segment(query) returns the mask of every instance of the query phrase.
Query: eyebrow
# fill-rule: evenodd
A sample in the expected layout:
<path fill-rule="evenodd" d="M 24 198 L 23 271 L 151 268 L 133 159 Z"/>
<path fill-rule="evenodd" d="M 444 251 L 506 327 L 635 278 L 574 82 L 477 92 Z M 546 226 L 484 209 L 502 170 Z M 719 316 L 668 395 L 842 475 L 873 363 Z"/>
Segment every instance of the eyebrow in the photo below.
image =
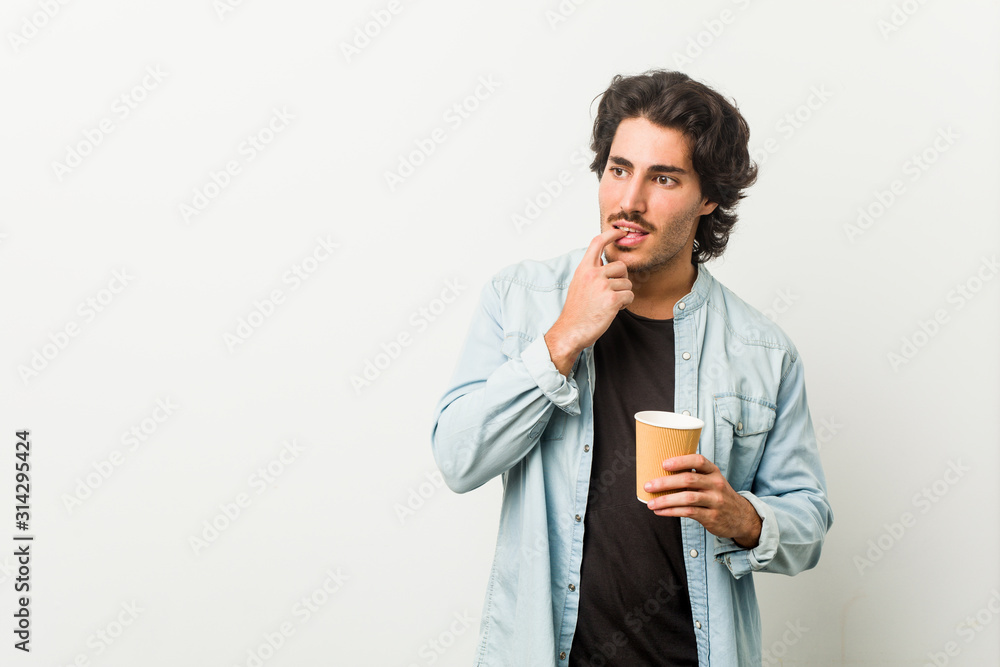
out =
<path fill-rule="evenodd" d="M 647 170 L 656 173 L 665 173 L 685 175 L 689 173 L 682 168 L 671 165 L 653 165 Z M 617 165 L 629 168 L 634 170 L 634 165 L 628 160 L 619 156 L 609 156 L 609 161 Z"/>

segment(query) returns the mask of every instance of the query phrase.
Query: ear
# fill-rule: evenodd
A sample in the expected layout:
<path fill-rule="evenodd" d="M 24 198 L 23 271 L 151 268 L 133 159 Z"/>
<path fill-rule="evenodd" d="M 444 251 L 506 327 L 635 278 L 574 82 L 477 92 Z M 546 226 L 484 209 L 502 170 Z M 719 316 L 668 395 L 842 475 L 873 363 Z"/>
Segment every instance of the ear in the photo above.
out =
<path fill-rule="evenodd" d="M 699 212 L 699 215 L 707 215 L 712 213 L 717 207 L 717 203 L 708 201 L 707 198 L 703 200 L 702 206 Z"/>

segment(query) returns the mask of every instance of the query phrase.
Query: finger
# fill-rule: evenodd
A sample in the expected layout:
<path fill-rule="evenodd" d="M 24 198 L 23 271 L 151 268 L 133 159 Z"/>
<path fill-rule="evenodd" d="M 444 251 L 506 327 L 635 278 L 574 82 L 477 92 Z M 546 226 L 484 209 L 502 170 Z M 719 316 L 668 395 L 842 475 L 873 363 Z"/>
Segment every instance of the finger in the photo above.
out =
<path fill-rule="evenodd" d="M 611 278 L 628 278 L 628 270 L 626 264 L 622 261 L 618 260 L 613 262 L 608 263 L 603 266 L 605 276 Z"/>
<path fill-rule="evenodd" d="M 652 479 L 644 483 L 644 490 L 651 493 L 664 492 L 674 492 L 684 490 L 698 490 L 708 488 L 709 485 L 705 482 L 705 477 L 696 473 L 687 472 L 683 472 L 678 474 L 664 476 Z"/>
<path fill-rule="evenodd" d="M 654 510 L 661 510 L 681 508 L 697 508 L 708 509 L 707 497 L 706 494 L 690 491 L 679 492 L 655 497 L 647 502 L 647 508 Z"/>
<path fill-rule="evenodd" d="M 693 519 L 704 525 L 707 516 L 703 508 L 691 506 L 684 506 L 682 507 L 674 507 L 654 510 L 655 515 L 667 517 L 685 517 Z"/>
<path fill-rule="evenodd" d="M 609 281 L 609 285 L 613 291 L 630 291 L 632 287 L 631 281 L 626 278 L 611 278 Z"/>
<path fill-rule="evenodd" d="M 619 301 L 619 305 L 618 309 L 620 310 L 624 309 L 633 302 L 634 298 L 634 293 L 630 291 L 620 291 L 616 292 L 617 300 Z"/>
<path fill-rule="evenodd" d="M 693 470 L 699 473 L 705 474 L 709 474 L 719 469 L 709 460 L 700 454 L 690 454 L 666 459 L 663 464 L 664 469 L 670 472 Z"/>
<path fill-rule="evenodd" d="M 594 266 L 600 267 L 603 263 L 601 256 L 603 249 L 611 242 L 626 235 L 628 231 L 616 228 L 612 228 L 594 237 L 589 246 L 581 263 L 588 263 Z"/>

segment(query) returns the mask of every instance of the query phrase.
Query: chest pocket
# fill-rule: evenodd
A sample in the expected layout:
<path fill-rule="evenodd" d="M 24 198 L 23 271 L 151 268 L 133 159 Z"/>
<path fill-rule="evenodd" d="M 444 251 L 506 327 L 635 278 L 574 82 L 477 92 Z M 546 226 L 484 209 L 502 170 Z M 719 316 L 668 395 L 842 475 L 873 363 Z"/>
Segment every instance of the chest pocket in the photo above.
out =
<path fill-rule="evenodd" d="M 772 428 L 776 417 L 775 409 L 761 400 L 734 394 L 723 394 L 714 396 L 715 432 L 715 463 L 736 491 L 750 490 L 752 480 L 760 461 L 768 431 Z"/>
<path fill-rule="evenodd" d="M 559 440 L 563 438 L 568 414 L 561 409 L 553 405 L 550 419 L 540 437 L 540 441 Z M 532 342 L 525 334 L 518 332 L 507 332 L 505 336 L 501 349 L 504 355 L 513 360 L 520 360 L 522 349 Z M 582 354 L 574 366 L 574 370 L 578 367 Z"/>

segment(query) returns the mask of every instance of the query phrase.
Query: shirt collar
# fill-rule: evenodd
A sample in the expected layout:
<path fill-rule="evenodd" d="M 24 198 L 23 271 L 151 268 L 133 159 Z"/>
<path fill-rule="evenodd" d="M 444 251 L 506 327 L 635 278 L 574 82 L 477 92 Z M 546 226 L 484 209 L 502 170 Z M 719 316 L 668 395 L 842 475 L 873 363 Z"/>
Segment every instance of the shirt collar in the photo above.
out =
<path fill-rule="evenodd" d="M 697 276 L 690 292 L 674 305 L 674 318 L 681 318 L 689 313 L 693 313 L 707 301 L 714 279 L 703 263 L 696 265 L 697 271 Z"/>

